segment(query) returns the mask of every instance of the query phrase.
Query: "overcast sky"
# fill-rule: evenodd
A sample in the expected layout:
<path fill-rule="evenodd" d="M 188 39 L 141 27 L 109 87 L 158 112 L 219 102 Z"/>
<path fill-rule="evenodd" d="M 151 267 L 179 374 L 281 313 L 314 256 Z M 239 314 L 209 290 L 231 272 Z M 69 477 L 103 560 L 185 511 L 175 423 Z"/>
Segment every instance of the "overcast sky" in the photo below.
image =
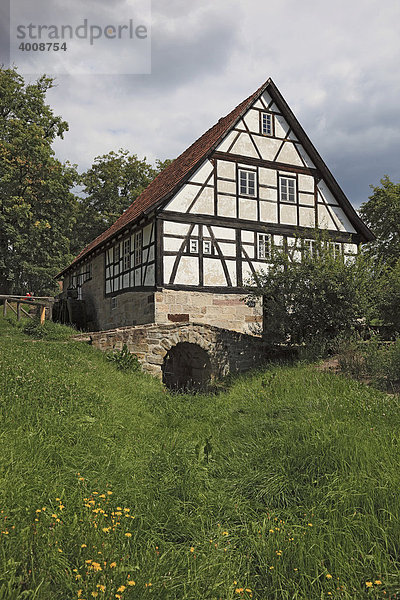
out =
<path fill-rule="evenodd" d="M 354 206 L 358 207 L 371 193 L 370 184 L 378 185 L 381 177 L 387 173 L 396 183 L 400 178 L 400 0 L 336 0 L 329 2 L 317 0 L 173 0 L 153 0 L 151 22 L 152 61 L 150 75 L 73 75 L 77 62 L 68 64 L 69 75 L 57 75 L 57 86 L 48 93 L 48 103 L 70 124 L 69 132 L 55 146 L 58 158 L 76 163 L 82 171 L 91 165 L 95 156 L 123 147 L 149 160 L 174 158 L 220 118 L 261 85 L 268 77 L 272 78 Z M 69 0 L 68 7 L 83 18 L 98 19 L 104 11 L 117 22 L 120 15 L 135 0 Z M 128 61 L 130 56 L 121 55 L 121 61 Z"/>

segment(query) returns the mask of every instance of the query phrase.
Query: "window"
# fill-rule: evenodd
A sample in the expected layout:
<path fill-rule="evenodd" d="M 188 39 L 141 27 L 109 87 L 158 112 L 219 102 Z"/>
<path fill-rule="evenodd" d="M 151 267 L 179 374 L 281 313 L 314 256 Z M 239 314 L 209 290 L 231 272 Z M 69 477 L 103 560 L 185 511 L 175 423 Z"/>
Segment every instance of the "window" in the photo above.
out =
<path fill-rule="evenodd" d="M 120 247 L 119 242 L 115 247 L 114 245 L 113 255 L 114 263 L 115 263 L 119 262 L 120 258 Z"/>
<path fill-rule="evenodd" d="M 296 203 L 296 184 L 294 178 L 280 177 L 280 201 L 285 202 Z"/>
<path fill-rule="evenodd" d="M 135 266 L 140 265 L 142 262 L 142 231 L 138 231 L 135 235 L 134 240 L 134 262 Z"/>
<path fill-rule="evenodd" d="M 212 244 L 211 240 L 203 240 L 203 254 L 212 254 Z"/>
<path fill-rule="evenodd" d="M 117 297 L 112 297 L 111 300 L 111 310 L 113 310 L 117 308 Z"/>
<path fill-rule="evenodd" d="M 329 250 L 333 253 L 333 255 L 335 258 L 342 255 L 342 244 L 337 242 L 328 242 L 328 246 Z"/>
<path fill-rule="evenodd" d="M 315 256 L 317 253 L 317 244 L 315 240 L 312 240 L 306 239 L 304 240 L 303 241 L 303 253 L 304 255 Z"/>
<path fill-rule="evenodd" d="M 267 113 L 262 113 L 261 116 L 261 131 L 263 135 L 269 135 L 269 136 L 273 135 L 273 120 L 272 122 L 273 117 L 271 114 Z"/>
<path fill-rule="evenodd" d="M 257 259 L 269 259 L 271 256 L 271 234 L 257 233 Z"/>
<path fill-rule="evenodd" d="M 198 253 L 198 240 L 193 238 L 190 238 L 188 246 L 188 251 L 191 253 Z"/>
<path fill-rule="evenodd" d="M 256 179 L 256 172 L 247 170 L 239 170 L 239 191 L 240 195 L 245 195 L 255 197 Z"/>
<path fill-rule="evenodd" d="M 127 239 L 123 241 L 123 270 L 126 271 L 130 269 L 130 253 L 131 249 L 130 238 Z"/>

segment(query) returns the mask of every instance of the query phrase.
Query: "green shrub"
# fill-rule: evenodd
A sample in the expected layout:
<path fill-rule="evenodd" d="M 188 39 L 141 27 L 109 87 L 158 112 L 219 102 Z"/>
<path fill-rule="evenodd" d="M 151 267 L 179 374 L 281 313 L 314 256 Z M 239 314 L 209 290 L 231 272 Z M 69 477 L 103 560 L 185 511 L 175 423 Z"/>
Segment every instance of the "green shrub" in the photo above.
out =
<path fill-rule="evenodd" d="M 137 356 L 131 353 L 130 352 L 126 344 L 124 344 L 122 350 L 114 350 L 107 354 L 107 358 L 110 362 L 114 363 L 117 369 L 123 371 L 140 371 L 140 364 Z"/>
<path fill-rule="evenodd" d="M 22 332 L 38 340 L 43 339 L 51 341 L 63 340 L 67 339 L 76 332 L 73 328 L 65 325 L 61 325 L 57 323 L 53 323 L 52 321 L 45 321 L 42 326 L 39 318 L 35 316 L 35 318 L 26 322 L 23 326 Z"/>

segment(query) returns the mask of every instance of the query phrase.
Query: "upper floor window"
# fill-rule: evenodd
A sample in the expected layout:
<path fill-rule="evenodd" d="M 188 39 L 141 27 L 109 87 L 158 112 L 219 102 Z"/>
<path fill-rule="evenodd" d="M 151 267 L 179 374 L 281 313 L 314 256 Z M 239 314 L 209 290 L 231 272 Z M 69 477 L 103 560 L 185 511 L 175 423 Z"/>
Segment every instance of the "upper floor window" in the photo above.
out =
<path fill-rule="evenodd" d="M 328 247 L 329 249 L 332 253 L 335 258 L 342 255 L 342 244 L 339 242 L 328 242 Z"/>
<path fill-rule="evenodd" d="M 285 202 L 296 203 L 296 180 L 293 178 L 284 177 L 280 177 L 280 201 Z"/>
<path fill-rule="evenodd" d="M 257 233 L 257 259 L 269 259 L 271 256 L 271 234 Z"/>
<path fill-rule="evenodd" d="M 255 197 L 256 193 L 256 172 L 254 171 L 239 169 L 239 195 L 245 195 Z"/>
<path fill-rule="evenodd" d="M 136 266 L 141 264 L 142 262 L 142 231 L 139 231 L 135 234 L 134 239 L 134 265 Z"/>
<path fill-rule="evenodd" d="M 318 246 L 316 240 L 304 239 L 303 242 L 303 255 L 316 256 L 318 251 Z"/>
<path fill-rule="evenodd" d="M 210 240 L 203 240 L 203 254 L 208 254 L 208 255 L 212 254 L 213 247 L 212 246 L 212 241 Z"/>
<path fill-rule="evenodd" d="M 119 262 L 120 258 L 120 244 L 118 243 L 114 246 L 113 253 L 113 257 L 114 263 L 115 263 Z"/>
<path fill-rule="evenodd" d="M 127 239 L 123 241 L 123 270 L 125 271 L 129 270 L 130 266 L 130 257 L 131 245 L 130 238 Z"/>
<path fill-rule="evenodd" d="M 261 116 L 261 133 L 264 135 L 269 135 L 269 136 L 273 135 L 273 115 L 272 115 L 268 113 L 262 113 Z"/>

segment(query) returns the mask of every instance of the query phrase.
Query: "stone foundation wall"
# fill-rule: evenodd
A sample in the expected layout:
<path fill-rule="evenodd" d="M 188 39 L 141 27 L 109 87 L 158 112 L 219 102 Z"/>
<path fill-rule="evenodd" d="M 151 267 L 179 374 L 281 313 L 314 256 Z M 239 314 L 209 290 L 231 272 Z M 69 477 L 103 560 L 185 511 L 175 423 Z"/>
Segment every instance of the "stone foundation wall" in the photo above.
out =
<path fill-rule="evenodd" d="M 160 324 L 193 322 L 206 324 L 243 333 L 258 334 L 262 323 L 262 312 L 261 303 L 257 302 L 253 308 L 248 306 L 243 302 L 244 294 L 229 294 L 194 291 L 185 291 L 164 289 L 155 293 L 155 322 Z"/>
<path fill-rule="evenodd" d="M 212 372 L 215 379 L 233 372 L 242 372 L 261 364 L 264 360 L 264 346 L 261 338 L 194 322 L 194 324 L 147 325 L 121 328 L 107 331 L 94 332 L 76 337 L 76 339 L 90 341 L 92 345 L 104 351 L 115 349 L 121 350 L 125 343 L 131 353 L 136 354 L 145 371 L 162 379 L 162 365 L 169 350 L 181 342 L 187 342 L 198 345 L 208 353 L 211 362 Z"/>

